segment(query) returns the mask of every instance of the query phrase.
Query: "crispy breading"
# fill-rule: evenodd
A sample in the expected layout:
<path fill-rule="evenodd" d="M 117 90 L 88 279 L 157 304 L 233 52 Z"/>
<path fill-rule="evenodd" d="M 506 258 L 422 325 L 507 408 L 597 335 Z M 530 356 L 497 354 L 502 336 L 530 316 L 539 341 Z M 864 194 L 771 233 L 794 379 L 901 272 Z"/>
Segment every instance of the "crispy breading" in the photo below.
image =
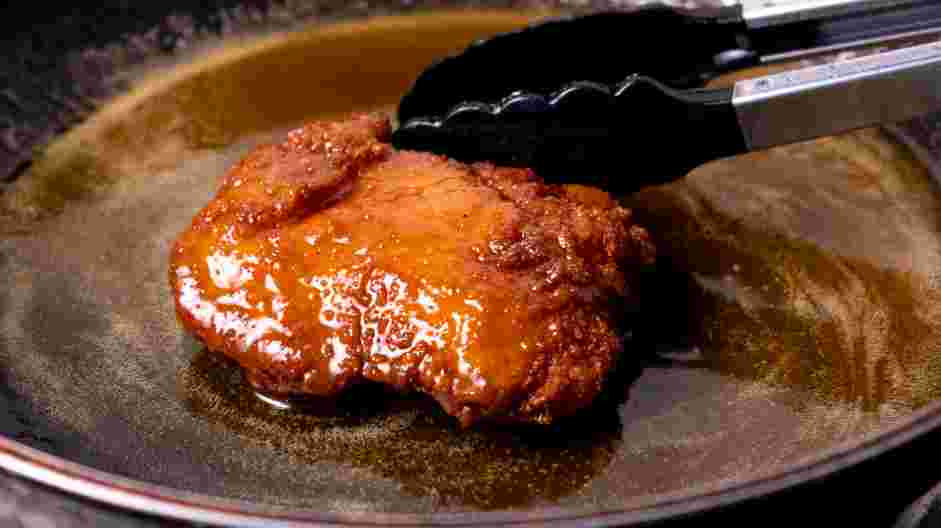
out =
<path fill-rule="evenodd" d="M 465 425 L 484 417 L 545 423 L 587 406 L 598 393 L 622 349 L 618 321 L 635 298 L 633 287 L 641 266 L 652 261 L 654 250 L 645 230 L 631 222 L 631 214 L 602 191 L 586 187 L 546 185 L 530 170 L 463 164 L 431 154 L 396 150 L 386 143 L 390 130 L 387 119 L 362 114 L 343 122 L 316 122 L 291 132 L 283 144 L 258 148 L 227 173 L 217 193 L 178 240 L 171 255 L 170 280 L 180 321 L 212 350 L 226 354 L 243 366 L 251 383 L 265 392 L 331 396 L 364 379 L 430 394 Z"/>

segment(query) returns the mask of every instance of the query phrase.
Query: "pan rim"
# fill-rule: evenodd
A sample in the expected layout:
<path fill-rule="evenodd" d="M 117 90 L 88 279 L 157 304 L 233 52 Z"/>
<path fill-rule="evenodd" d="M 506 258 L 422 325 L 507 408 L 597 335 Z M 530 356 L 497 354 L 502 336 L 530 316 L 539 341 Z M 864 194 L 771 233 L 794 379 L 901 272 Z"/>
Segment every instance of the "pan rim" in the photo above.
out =
<path fill-rule="evenodd" d="M 818 481 L 897 448 L 922 435 L 941 428 L 941 401 L 935 401 L 892 427 L 847 441 L 791 464 L 780 470 L 726 483 L 710 483 L 690 491 L 645 495 L 634 498 L 623 509 L 584 511 L 562 508 L 547 508 L 538 512 L 502 511 L 472 512 L 448 512 L 424 514 L 378 512 L 351 514 L 314 512 L 291 508 L 261 507 L 256 503 L 201 494 L 150 483 L 106 472 L 34 449 L 0 434 L 0 467 L 14 474 L 77 496 L 120 508 L 184 521 L 236 527 L 337 526 L 507 526 L 629 526 L 705 513 Z"/>

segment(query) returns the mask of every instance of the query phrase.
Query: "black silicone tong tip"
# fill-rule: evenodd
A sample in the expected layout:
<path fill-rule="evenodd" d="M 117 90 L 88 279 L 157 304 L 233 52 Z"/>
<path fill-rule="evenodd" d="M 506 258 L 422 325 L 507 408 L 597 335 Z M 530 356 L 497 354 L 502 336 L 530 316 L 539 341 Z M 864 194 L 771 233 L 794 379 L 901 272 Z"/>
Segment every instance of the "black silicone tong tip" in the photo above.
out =
<path fill-rule="evenodd" d="M 631 10 L 607 12 L 551 20 L 475 43 L 459 54 L 442 60 L 424 71 L 399 103 L 398 116 L 400 123 L 424 116 L 441 116 L 461 101 L 496 101 L 512 90 L 547 96 L 567 83 L 578 79 L 612 86 L 623 80 L 628 72 L 648 76 L 674 88 L 700 87 L 721 69 L 715 62 L 728 60 L 728 51 L 738 49 L 737 31 L 741 22 L 737 19 L 738 9 L 707 9 L 700 12 L 682 11 L 661 5 L 653 5 Z M 754 58 L 746 55 L 736 56 L 736 68 L 750 63 Z"/>
<path fill-rule="evenodd" d="M 488 161 L 499 165 L 531 167 L 547 181 L 595 185 L 617 193 L 629 193 L 646 186 L 675 180 L 706 161 L 746 151 L 731 101 L 731 89 L 680 91 L 674 90 L 648 77 L 632 76 L 623 82 L 613 85 L 590 82 L 571 83 L 548 96 L 529 92 L 516 92 L 496 103 L 476 102 L 461 103 L 439 118 L 420 118 L 407 121 L 394 132 L 392 142 L 398 148 L 432 152 L 465 162 Z"/>

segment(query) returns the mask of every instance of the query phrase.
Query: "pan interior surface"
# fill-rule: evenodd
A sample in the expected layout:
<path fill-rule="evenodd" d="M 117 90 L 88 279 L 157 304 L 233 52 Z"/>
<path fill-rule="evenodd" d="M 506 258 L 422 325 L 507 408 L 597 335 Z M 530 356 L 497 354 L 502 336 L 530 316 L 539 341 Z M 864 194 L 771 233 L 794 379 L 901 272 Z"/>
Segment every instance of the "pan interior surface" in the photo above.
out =
<path fill-rule="evenodd" d="M 185 62 L 157 66 L 134 77 L 129 93 L 101 107 L 92 117 L 51 144 L 28 171 L 0 193 L 0 403 L 0 433 L 25 445 L 109 473 L 186 492 L 247 501 L 272 510 L 418 514 L 554 508 L 583 511 L 617 510 L 656 503 L 659 497 L 751 481 L 891 429 L 941 394 L 941 200 L 928 170 L 882 130 L 866 130 L 708 164 L 678 183 L 646 190 L 625 200 L 654 235 L 663 256 L 641 285 L 648 303 L 636 316 L 624 363 L 593 408 L 547 428 L 484 426 L 464 431 L 425 397 L 391 395 L 376 387 L 357 388 L 329 406 L 275 406 L 248 390 L 236 365 L 206 351 L 177 325 L 166 276 L 169 246 L 213 193 L 219 176 L 256 144 L 276 139 L 305 119 L 341 117 L 353 110 L 389 111 L 422 67 L 478 37 L 522 26 L 542 13 L 465 11 L 376 18 L 221 44 Z M 627 152 L 622 170 L 636 171 Z"/>

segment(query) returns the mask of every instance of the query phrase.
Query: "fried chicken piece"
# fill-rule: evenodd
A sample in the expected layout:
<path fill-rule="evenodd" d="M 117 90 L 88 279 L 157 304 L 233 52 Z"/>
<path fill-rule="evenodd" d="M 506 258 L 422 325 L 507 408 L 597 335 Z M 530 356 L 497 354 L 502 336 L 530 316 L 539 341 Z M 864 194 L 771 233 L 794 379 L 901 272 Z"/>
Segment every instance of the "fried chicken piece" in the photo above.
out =
<path fill-rule="evenodd" d="M 216 195 L 177 241 L 171 255 L 170 280 L 180 321 L 209 347 L 238 361 L 255 387 L 270 393 L 331 396 L 364 379 L 384 383 L 402 390 L 417 389 L 433 396 L 465 426 L 483 417 L 543 423 L 574 412 L 593 401 L 622 348 L 617 321 L 636 297 L 631 286 L 641 265 L 653 261 L 653 247 L 645 230 L 631 223 L 630 212 L 616 204 L 605 192 L 585 187 L 545 185 L 532 171 L 481 164 L 466 165 L 426 153 L 397 151 L 385 142 L 391 133 L 387 119 L 358 115 L 347 122 L 310 124 L 291 133 L 283 144 L 258 148 L 226 174 Z"/>

